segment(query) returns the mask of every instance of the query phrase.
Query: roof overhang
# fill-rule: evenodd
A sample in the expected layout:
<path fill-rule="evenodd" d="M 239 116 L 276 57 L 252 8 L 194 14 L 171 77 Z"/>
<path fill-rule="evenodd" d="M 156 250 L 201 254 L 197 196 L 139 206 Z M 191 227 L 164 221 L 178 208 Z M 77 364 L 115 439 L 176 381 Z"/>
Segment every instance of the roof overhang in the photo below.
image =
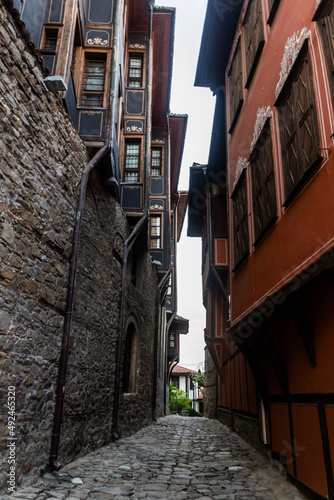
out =
<path fill-rule="evenodd" d="M 225 83 L 225 73 L 232 44 L 240 15 L 243 2 L 232 2 L 229 0 L 208 0 L 208 2 L 199 55 L 195 80 L 195 86 L 204 87 L 208 87 L 214 90 Z"/>
<path fill-rule="evenodd" d="M 205 175 L 206 165 L 198 165 L 196 164 L 190 168 L 190 177 L 188 199 L 188 228 L 187 235 L 191 237 L 201 237 L 202 235 L 203 219 L 206 208 L 206 199 L 205 186 L 206 182 Z"/>
<path fill-rule="evenodd" d="M 178 243 L 180 239 L 183 226 L 187 207 L 188 199 L 188 192 L 186 191 L 182 191 L 180 192 L 179 193 L 179 197 L 177 207 L 177 215 L 176 213 L 177 219 L 177 241 Z"/>
<path fill-rule="evenodd" d="M 152 93 L 152 126 L 155 128 L 164 128 L 166 125 L 166 116 L 170 110 L 170 102 L 172 75 L 174 48 L 175 26 L 175 8 L 155 6 L 153 10 L 153 70 Z"/>
<path fill-rule="evenodd" d="M 168 118 L 169 120 L 170 135 L 171 173 L 171 196 L 172 198 L 177 196 L 177 191 L 182 159 L 184 147 L 186 133 L 188 117 L 187 115 L 174 114 L 170 114 Z"/>
<path fill-rule="evenodd" d="M 189 320 L 178 315 L 177 314 L 173 320 L 172 325 L 171 325 L 176 332 L 176 333 L 181 334 L 187 334 L 189 331 Z"/>

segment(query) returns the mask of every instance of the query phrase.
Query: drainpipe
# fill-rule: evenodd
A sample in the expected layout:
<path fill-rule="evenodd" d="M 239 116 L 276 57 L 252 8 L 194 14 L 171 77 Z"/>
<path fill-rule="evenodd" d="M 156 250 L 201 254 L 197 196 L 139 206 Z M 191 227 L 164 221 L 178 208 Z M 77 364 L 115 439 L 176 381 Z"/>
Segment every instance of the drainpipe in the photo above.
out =
<path fill-rule="evenodd" d="M 109 122 L 108 124 L 105 145 L 99 150 L 87 167 L 82 176 L 74 231 L 68 288 L 65 315 L 62 344 L 59 366 L 55 408 L 51 446 L 50 459 L 50 465 L 52 469 L 59 470 L 61 465 L 58 461 L 59 445 L 60 439 L 61 423 L 63 410 L 69 347 L 69 343 L 73 313 L 74 298 L 76 274 L 77 270 L 79 253 L 79 247 L 86 190 L 90 175 L 110 148 L 110 136 L 111 130 Z"/>
<path fill-rule="evenodd" d="M 145 173 L 144 186 L 145 190 L 144 195 L 144 205 L 147 210 L 148 207 L 148 186 L 150 163 L 150 158 L 151 154 L 150 150 L 151 146 L 151 132 L 152 110 L 152 91 L 153 59 L 153 43 L 152 39 L 153 21 L 153 3 L 155 2 L 150 1 L 148 6 L 149 12 L 149 38 L 148 42 L 147 63 L 147 89 L 146 96 L 147 94 L 146 111 L 146 127 L 145 150 Z"/>
<path fill-rule="evenodd" d="M 127 286 L 126 287 L 128 263 L 128 254 L 137 237 L 143 228 L 144 224 L 148 219 L 148 214 L 146 210 L 144 215 L 138 222 L 130 235 L 124 244 L 122 275 L 121 290 L 121 295 L 120 314 L 117 346 L 116 367 L 115 378 L 114 401 L 112 427 L 112 436 L 114 440 L 118 439 L 118 420 L 119 406 L 120 384 L 121 363 L 122 347 L 122 341 L 124 336 L 125 316 L 125 309 Z"/>
<path fill-rule="evenodd" d="M 111 89 L 107 114 L 107 125 L 105 143 L 103 147 L 99 150 L 88 165 L 82 176 L 75 223 L 70 266 L 69 282 L 68 286 L 61 352 L 60 357 L 58 375 L 52 437 L 51 439 L 50 464 L 51 469 L 58 470 L 61 466 L 58 460 L 61 429 L 64 401 L 70 337 L 73 314 L 75 283 L 79 253 L 79 248 L 86 191 L 90 175 L 110 149 L 112 133 L 111 122 L 114 116 L 112 112 L 113 94 Z M 118 22 L 120 6 L 121 0 L 117 0 L 114 17 L 114 29 L 118 36 L 119 29 Z M 116 35 L 115 34 L 113 51 L 117 51 L 117 43 L 115 44 Z M 115 63 L 115 58 L 113 58 L 113 67 Z"/>

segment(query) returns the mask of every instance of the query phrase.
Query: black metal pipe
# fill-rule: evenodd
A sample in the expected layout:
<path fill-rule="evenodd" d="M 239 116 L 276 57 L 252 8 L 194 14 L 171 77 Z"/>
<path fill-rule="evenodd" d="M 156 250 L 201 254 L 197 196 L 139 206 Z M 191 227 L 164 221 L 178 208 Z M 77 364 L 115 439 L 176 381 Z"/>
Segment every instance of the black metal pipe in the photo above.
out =
<path fill-rule="evenodd" d="M 113 89 L 111 86 L 106 120 L 107 122 L 106 136 L 104 146 L 100 149 L 89 163 L 82 176 L 75 223 L 72 247 L 68 290 L 67 295 L 61 351 L 59 365 L 53 426 L 50 454 L 50 468 L 57 471 L 61 466 L 58 459 L 61 430 L 61 425 L 63 410 L 67 368 L 69 349 L 69 343 L 73 313 L 75 282 L 78 263 L 80 238 L 85 200 L 86 190 L 91 172 L 95 169 L 108 151 L 110 151 L 112 135 L 112 128 L 111 123 L 113 119 L 114 95 Z M 121 0 L 117 0 L 114 13 L 114 37 L 112 71 L 112 78 L 114 83 L 116 72 L 117 58 L 115 52 L 118 46 L 119 18 Z"/>
<path fill-rule="evenodd" d="M 127 287 L 126 287 L 128 263 L 128 255 L 131 248 L 148 218 L 148 213 L 145 211 L 144 215 L 138 222 L 130 235 L 124 244 L 122 274 L 121 293 L 120 314 L 117 344 L 116 365 L 115 378 L 114 399 L 113 412 L 112 427 L 112 436 L 114 440 L 118 439 L 118 420 L 119 406 L 120 384 L 121 363 L 122 343 L 124 334 L 125 318 L 125 309 L 126 293 Z"/>
<path fill-rule="evenodd" d="M 61 425 L 64 401 L 66 378 L 69 348 L 69 343 L 73 312 L 75 285 L 76 275 L 78 263 L 79 249 L 86 190 L 90 174 L 109 150 L 110 134 L 110 123 L 108 125 L 105 144 L 96 154 L 88 165 L 82 176 L 73 238 L 69 279 L 63 332 L 62 345 L 59 364 L 58 379 L 52 435 L 50 457 L 50 467 L 58 471 L 61 465 L 58 460 Z"/>

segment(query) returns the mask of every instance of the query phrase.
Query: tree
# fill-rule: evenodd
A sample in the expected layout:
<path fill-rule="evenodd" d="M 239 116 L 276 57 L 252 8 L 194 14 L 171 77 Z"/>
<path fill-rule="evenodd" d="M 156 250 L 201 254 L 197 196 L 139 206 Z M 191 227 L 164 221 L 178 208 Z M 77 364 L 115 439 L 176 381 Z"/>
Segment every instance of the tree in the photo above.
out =
<path fill-rule="evenodd" d="M 195 380 L 199 389 L 204 388 L 204 374 L 200 373 L 194 377 Z"/>
<path fill-rule="evenodd" d="M 175 412 L 179 413 L 183 410 L 187 410 L 191 408 L 191 404 L 186 392 L 175 387 L 170 383 L 169 394 L 169 407 L 171 412 Z"/>

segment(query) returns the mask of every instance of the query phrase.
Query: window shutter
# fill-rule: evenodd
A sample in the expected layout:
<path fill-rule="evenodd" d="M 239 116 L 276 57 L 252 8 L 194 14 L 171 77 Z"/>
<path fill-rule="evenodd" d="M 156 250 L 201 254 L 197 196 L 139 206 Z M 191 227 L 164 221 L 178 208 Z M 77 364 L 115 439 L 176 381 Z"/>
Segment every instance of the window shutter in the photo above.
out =
<path fill-rule="evenodd" d="M 232 62 L 231 67 L 229 74 L 229 83 L 230 105 L 230 128 L 229 132 L 231 133 L 233 129 L 240 111 L 243 101 L 243 93 L 242 70 L 242 60 L 240 38 L 239 39 Z"/>
<path fill-rule="evenodd" d="M 267 121 L 250 158 L 252 182 L 253 208 L 255 237 L 255 244 L 264 232 L 276 218 L 277 214 L 276 193 L 275 185 L 274 168 L 272 149 L 272 144 L 270 126 L 270 122 Z"/>
<path fill-rule="evenodd" d="M 311 63 L 308 51 L 303 50 L 296 67 L 293 73 L 289 76 L 286 94 L 282 99 L 278 105 L 280 122 L 281 141 L 285 189 L 285 198 L 288 199 L 307 173 L 309 173 L 311 168 L 316 165 L 321 158 L 320 151 L 320 140 L 312 75 Z"/>
<path fill-rule="evenodd" d="M 250 87 L 249 86 L 264 44 L 263 22 L 262 17 L 261 0 L 251 0 L 249 5 L 244 24 L 245 43 L 246 63 L 247 77 L 246 88 Z"/>
<path fill-rule="evenodd" d="M 249 240 L 248 217 L 247 192 L 246 172 L 244 171 L 241 176 L 232 196 L 233 202 L 233 223 L 234 245 L 234 267 L 238 266 L 249 253 Z"/>
<path fill-rule="evenodd" d="M 297 130 L 299 135 L 298 140 L 300 147 L 300 170 L 302 175 L 306 172 L 311 165 L 320 157 L 320 139 L 319 135 L 317 117 L 313 84 L 311 64 L 308 53 L 294 85 L 295 89 L 296 106 Z"/>

